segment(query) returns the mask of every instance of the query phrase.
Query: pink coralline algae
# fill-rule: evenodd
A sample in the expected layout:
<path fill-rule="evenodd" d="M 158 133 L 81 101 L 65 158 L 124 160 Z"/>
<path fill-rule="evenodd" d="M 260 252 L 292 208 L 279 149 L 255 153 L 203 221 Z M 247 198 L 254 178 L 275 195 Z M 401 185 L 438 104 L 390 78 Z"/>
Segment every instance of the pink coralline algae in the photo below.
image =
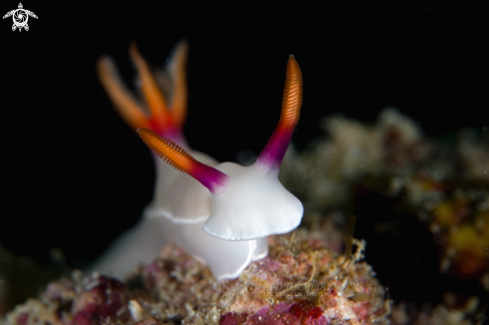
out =
<path fill-rule="evenodd" d="M 304 325 L 326 325 L 330 323 L 322 314 L 321 308 L 307 301 L 304 301 L 300 303 L 281 303 L 273 307 L 267 306 L 263 307 L 253 314 L 252 315 L 244 314 L 229 313 L 221 317 L 220 322 L 221 325 L 236 325 L 245 323 L 251 325 Z"/>
<path fill-rule="evenodd" d="M 73 324 L 79 325 L 104 324 L 107 318 L 129 319 L 129 313 L 126 307 L 128 302 L 128 292 L 126 286 L 122 283 L 114 279 L 103 276 L 88 278 L 82 292 L 75 301 L 72 311 L 73 315 Z"/>
<path fill-rule="evenodd" d="M 378 324 L 387 323 L 390 305 L 370 266 L 362 261 L 365 242 L 354 239 L 353 243 L 356 249 L 350 257 L 328 248 L 339 246 L 328 242 L 316 233 L 301 229 L 292 234 L 269 237 L 270 249 L 269 257 L 252 263 L 236 280 L 215 281 L 209 269 L 177 247 L 169 246 L 152 263 L 137 268 L 125 284 L 105 276 L 95 274 L 85 279 L 75 277 L 51 283 L 39 299 L 31 299 L 8 314 L 6 324 L 43 324 L 47 322 L 54 325 L 125 324 L 153 325 L 166 323 L 228 325 L 275 325 Z"/>
<path fill-rule="evenodd" d="M 42 295 L 40 299 L 30 299 L 23 305 L 17 306 L 16 309 L 7 316 L 7 323 L 25 325 L 30 324 L 89 325 L 106 324 L 108 320 L 122 322 L 126 322 L 131 319 L 129 311 L 127 308 L 130 294 L 125 285 L 117 280 L 102 276 L 94 275 L 77 284 L 73 280 L 64 279 L 50 284 Z"/>

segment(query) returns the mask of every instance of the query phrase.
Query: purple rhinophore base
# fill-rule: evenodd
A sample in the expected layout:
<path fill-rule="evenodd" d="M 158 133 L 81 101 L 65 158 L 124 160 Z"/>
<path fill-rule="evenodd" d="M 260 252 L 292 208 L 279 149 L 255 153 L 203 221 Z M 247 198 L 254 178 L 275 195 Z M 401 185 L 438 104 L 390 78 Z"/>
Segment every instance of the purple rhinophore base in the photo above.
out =
<path fill-rule="evenodd" d="M 229 182 L 230 177 L 222 172 L 214 168 L 198 162 L 194 169 L 191 173 L 191 176 L 197 180 L 214 194 L 218 194 L 225 190 Z"/>
<path fill-rule="evenodd" d="M 257 162 L 268 169 L 279 170 L 283 159 L 289 145 L 292 136 L 293 130 L 288 130 L 283 128 L 277 127 L 264 148 L 258 157 Z"/>

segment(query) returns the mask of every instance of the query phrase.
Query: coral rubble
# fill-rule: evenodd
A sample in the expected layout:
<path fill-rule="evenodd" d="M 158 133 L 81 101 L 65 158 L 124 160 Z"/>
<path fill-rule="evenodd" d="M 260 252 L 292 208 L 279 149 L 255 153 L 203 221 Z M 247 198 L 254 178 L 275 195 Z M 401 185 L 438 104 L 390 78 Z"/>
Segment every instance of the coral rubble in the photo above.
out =
<path fill-rule="evenodd" d="M 17 324 L 118 324 L 159 324 L 168 323 L 195 324 L 312 324 L 360 324 L 385 323 L 390 305 L 370 266 L 362 260 L 366 242 L 354 239 L 357 249 L 349 258 L 329 248 L 326 239 L 311 235 L 304 229 L 292 234 L 270 237 L 270 254 L 265 259 L 252 263 L 238 279 L 217 282 L 207 268 L 175 246 L 167 246 L 158 259 L 147 265 L 139 267 L 125 284 L 105 276 L 95 274 L 87 278 L 64 279 L 50 284 L 39 299 L 31 299 L 8 314 L 6 323 L 10 325 Z"/>

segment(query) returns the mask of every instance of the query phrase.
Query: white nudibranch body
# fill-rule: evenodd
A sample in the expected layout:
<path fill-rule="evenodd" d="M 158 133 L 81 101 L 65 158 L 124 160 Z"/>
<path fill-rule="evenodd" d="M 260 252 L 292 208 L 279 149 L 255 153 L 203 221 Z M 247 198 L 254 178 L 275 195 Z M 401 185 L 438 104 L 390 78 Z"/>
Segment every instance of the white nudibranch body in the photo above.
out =
<path fill-rule="evenodd" d="M 186 42 L 180 42 L 164 72 L 152 73 L 133 43 L 130 48 L 130 55 L 138 70 L 141 87 L 150 114 L 145 113 L 144 104 L 137 102 L 125 87 L 110 57 L 104 57 L 99 60 L 98 71 L 101 82 L 119 113 L 138 133 L 154 154 L 157 181 L 153 200 L 145 210 L 139 223 L 116 240 L 105 254 L 89 270 L 108 274 L 121 278 L 127 276 L 138 263 L 146 263 L 154 259 L 166 244 L 173 243 L 192 255 L 210 268 L 216 279 L 237 278 L 251 262 L 265 257 L 268 252 L 267 236 L 290 232 L 299 225 L 303 214 L 303 207 L 300 201 L 283 187 L 278 178 L 279 168 L 298 118 L 302 99 L 302 79 L 299 67 L 293 56 L 289 57 L 281 116 L 278 126 L 254 165 L 247 167 L 228 162 L 219 164 L 212 158 L 189 148 L 181 131 L 186 114 L 186 96 L 185 63 L 188 46 Z M 168 102 L 163 98 L 163 93 L 171 96 Z"/>
<path fill-rule="evenodd" d="M 245 167 L 232 163 L 222 163 L 215 168 L 232 177 L 225 191 L 218 195 L 213 195 L 210 199 L 211 215 L 203 226 L 204 231 L 213 236 L 231 241 L 240 241 L 266 237 L 272 235 L 286 233 L 298 227 L 301 219 L 297 217 L 303 215 L 303 207 L 300 201 L 283 187 L 275 173 L 270 173 L 259 164 Z"/>

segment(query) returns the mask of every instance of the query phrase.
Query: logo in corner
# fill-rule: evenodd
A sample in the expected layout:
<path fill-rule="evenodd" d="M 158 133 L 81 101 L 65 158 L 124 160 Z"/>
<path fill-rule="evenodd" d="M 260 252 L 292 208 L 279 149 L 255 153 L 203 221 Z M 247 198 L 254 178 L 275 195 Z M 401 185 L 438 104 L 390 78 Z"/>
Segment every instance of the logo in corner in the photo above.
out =
<path fill-rule="evenodd" d="M 9 17 L 12 16 L 14 24 L 12 26 L 12 31 L 16 31 L 17 27 L 20 33 L 23 27 L 27 32 L 29 29 L 29 27 L 27 23 L 28 21 L 28 17 L 30 16 L 37 19 L 39 17 L 36 15 L 31 11 L 23 9 L 23 7 L 22 3 L 19 3 L 18 8 L 11 11 L 4 15 L 3 18 L 4 19 Z"/>

